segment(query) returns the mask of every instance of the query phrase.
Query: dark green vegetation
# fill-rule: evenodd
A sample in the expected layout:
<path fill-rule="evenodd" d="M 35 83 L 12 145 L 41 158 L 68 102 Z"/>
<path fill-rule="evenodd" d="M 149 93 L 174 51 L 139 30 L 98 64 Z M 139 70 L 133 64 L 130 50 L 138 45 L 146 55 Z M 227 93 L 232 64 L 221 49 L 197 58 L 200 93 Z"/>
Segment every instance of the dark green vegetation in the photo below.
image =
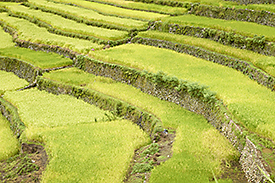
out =
<path fill-rule="evenodd" d="M 1 162 L 0 176 L 3 181 L 18 180 L 28 182 L 40 180 L 44 182 L 204 182 L 246 182 L 238 162 L 246 137 L 255 143 L 266 164 L 266 169 L 272 180 L 275 174 L 274 156 L 275 80 L 274 44 L 275 34 L 273 15 L 274 4 L 242 5 L 232 1 L 212 0 L 169 1 L 143 0 L 132 1 L 112 0 L 30 0 L 22 4 L 0 2 L 0 23 L 3 29 L 0 33 L 0 69 L 15 73 L 0 71 L 0 108 L 5 117 L 10 120 L 10 132 L 8 122 L 4 120 L 1 129 L 5 138 L 1 138 L 0 159 L 7 160 Z M 29 152 L 19 153 L 18 143 L 22 147 L 35 141 L 44 147 L 49 157 L 45 171 L 42 167 L 47 163 L 37 163 Z M 225 128 L 216 125 L 225 119 L 225 113 L 243 130 L 243 134 L 233 130 L 239 142 L 231 144 L 217 129 Z M 244 12 L 242 16 L 237 13 L 230 17 L 223 15 L 223 8 L 237 12 Z M 28 85 L 26 81 L 16 78 L 14 74 L 29 81 L 33 88 L 15 91 Z M 248 14 L 248 8 L 253 9 L 247 21 L 241 17 Z M 183 93 L 187 102 L 178 101 Z M 239 17 L 242 21 L 233 21 L 234 17 Z M 18 179 L 22 175 L 30 178 Z M 260 18 L 251 20 L 255 15 Z M 261 15 L 255 10 L 262 10 Z M 262 171 L 257 169 L 257 176 Z M 185 51 L 181 50 L 184 43 Z M 208 13 L 217 10 L 214 14 Z M 181 106 L 187 107 L 189 111 Z"/>

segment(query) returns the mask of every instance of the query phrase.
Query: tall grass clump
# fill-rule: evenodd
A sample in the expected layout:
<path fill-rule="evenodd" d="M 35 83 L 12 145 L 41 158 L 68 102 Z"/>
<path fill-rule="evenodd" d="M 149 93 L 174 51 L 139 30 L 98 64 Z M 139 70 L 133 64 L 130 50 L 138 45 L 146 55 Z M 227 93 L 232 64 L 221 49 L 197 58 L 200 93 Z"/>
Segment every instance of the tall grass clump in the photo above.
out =
<path fill-rule="evenodd" d="M 9 122 L 0 114 L 0 150 L 1 148 L 0 155 L 0 161 L 4 160 L 18 153 L 19 149 L 19 143 L 16 137 L 14 136 L 12 131 L 11 131 Z"/>
<path fill-rule="evenodd" d="M 47 0 L 29 0 L 30 5 L 45 9 L 46 10 L 51 11 L 57 14 L 65 14 L 70 15 L 77 18 L 74 19 L 76 20 L 80 18 L 85 21 L 85 20 L 100 23 L 108 24 L 112 25 L 116 25 L 124 28 L 131 29 L 137 28 L 138 29 L 145 28 L 147 27 L 147 23 L 143 21 L 136 20 L 124 18 L 117 17 L 113 16 L 109 16 L 103 15 L 95 11 L 78 7 L 55 3 L 46 1 Z"/>
<path fill-rule="evenodd" d="M 177 78 L 194 82 L 199 82 L 205 85 L 209 86 L 209 90 L 217 92 L 218 99 L 222 99 L 224 103 L 237 118 L 249 129 L 275 141 L 275 136 L 273 132 L 275 129 L 274 121 L 275 113 L 274 103 L 275 93 L 251 80 L 246 76 L 236 70 L 184 54 L 177 53 L 173 51 L 164 49 L 141 45 L 131 44 L 115 47 L 114 48 L 93 53 L 94 56 L 100 58 L 104 61 L 126 65 L 135 64 L 136 67 L 156 73 L 162 71 Z"/>
<path fill-rule="evenodd" d="M 22 79 L 21 79 L 13 73 L 12 72 L 8 72 L 0 70 L 0 91 L 6 91 L 16 90 L 22 88 L 23 88 L 28 85 L 28 82 L 26 80 Z M 1 95 L 1 92 L 0 93 Z"/>
<path fill-rule="evenodd" d="M 104 47 L 95 43 L 91 43 L 90 41 L 71 38 L 53 34 L 49 33 L 45 28 L 41 28 L 34 24 L 29 22 L 29 21 L 12 17 L 10 17 L 5 13 L 1 13 L 0 16 L 0 20 L 9 26 L 15 28 L 18 32 L 19 38 L 23 40 L 29 41 L 40 44 L 53 45 L 54 45 L 67 48 L 80 53 L 87 53 L 92 49 L 98 49 Z"/>
<path fill-rule="evenodd" d="M 121 121 L 103 122 L 88 124 L 71 125 L 53 128 L 43 128 L 27 129 L 26 135 L 29 140 L 38 140 L 44 142 L 46 145 L 46 150 L 49 156 L 50 160 L 46 170 L 43 174 L 42 178 L 42 182 L 99 182 L 112 182 L 116 183 L 123 182 L 124 177 L 134 154 L 134 150 L 150 142 L 149 137 L 137 126 L 126 120 L 119 120 Z"/>
<path fill-rule="evenodd" d="M 156 39 L 168 41 L 176 43 L 185 44 L 189 45 L 203 48 L 207 50 L 233 57 L 246 61 L 250 62 L 257 67 L 274 76 L 275 76 L 275 57 L 262 55 L 248 50 L 236 48 L 229 46 L 224 45 L 212 40 L 204 39 L 193 37 L 181 35 L 165 33 L 166 32 L 152 31 L 144 31 L 146 32 L 141 32 L 137 35 L 144 38 L 147 38 Z"/>
<path fill-rule="evenodd" d="M 71 65 L 73 64 L 73 61 L 71 59 L 67 58 L 64 57 L 52 52 L 48 53 L 40 51 L 36 51 L 25 48 L 15 47 L 10 48 L 0 49 L 0 55 L 14 58 L 20 59 L 29 63 L 33 64 L 33 65 L 43 69 L 46 69 Z"/>
<path fill-rule="evenodd" d="M 60 16 L 49 13 L 43 12 L 39 10 L 35 10 L 27 8 L 27 7 L 15 5 L 6 5 L 5 7 L 13 13 L 20 16 L 25 16 L 30 18 L 34 20 L 38 20 L 43 22 L 49 25 L 53 28 L 59 30 L 71 33 L 81 34 L 82 35 L 91 36 L 99 39 L 108 40 L 117 40 L 125 38 L 128 36 L 128 32 L 125 31 L 113 30 L 97 27 L 87 25 L 82 23 L 78 23 L 72 20 L 67 19 Z"/>
<path fill-rule="evenodd" d="M 50 94 L 45 91 L 40 91 L 36 89 L 31 89 L 18 92 L 6 92 L 4 96 L 5 99 L 17 107 L 20 117 L 24 123 L 28 128 L 35 127 L 50 127 L 71 125 L 75 124 L 84 123 L 92 123 L 102 121 L 108 121 L 107 115 L 113 115 L 106 111 L 104 111 L 92 105 L 90 105 L 82 101 L 67 95 L 56 95 Z"/>
<path fill-rule="evenodd" d="M 167 165 L 165 169 L 161 168 L 164 166 L 159 166 L 154 169 L 152 176 L 159 176 L 159 180 L 155 180 L 151 182 L 157 182 L 161 179 L 166 178 L 162 181 L 170 181 L 165 175 L 166 173 L 168 177 L 184 173 L 188 180 L 192 180 L 193 175 L 197 173 L 200 177 L 196 175 L 194 181 L 207 180 L 212 176 L 211 171 L 214 170 L 216 174 L 220 174 L 221 170 L 220 163 L 224 160 L 229 161 L 238 157 L 238 153 L 225 137 L 218 133 L 202 116 L 192 113 L 173 103 L 161 100 L 156 97 L 146 94 L 135 88 L 126 84 L 119 83 L 107 78 L 95 76 L 84 72 L 75 68 L 61 70 L 43 74 L 45 78 L 72 85 L 85 86 L 85 88 L 89 88 L 122 100 L 149 112 L 155 115 L 162 121 L 165 128 L 171 128 L 176 129 L 176 138 L 175 143 L 173 146 L 173 155 L 171 159 L 167 161 L 164 165 Z M 193 173 L 189 174 L 191 170 L 186 170 L 186 166 L 192 168 Z M 178 154 L 175 156 L 175 151 Z M 178 177 L 183 179 L 183 176 Z M 198 174 L 199 171 L 202 174 Z"/>
<path fill-rule="evenodd" d="M 93 2 L 89 2 L 84 0 L 55 0 L 55 2 L 68 3 L 77 5 L 81 7 L 86 8 L 100 12 L 105 14 L 118 16 L 130 18 L 145 20 L 159 20 L 164 17 L 167 17 L 167 15 L 163 15 L 158 13 L 147 12 L 134 10 L 125 9 L 116 7 L 109 5 L 102 4 Z"/>

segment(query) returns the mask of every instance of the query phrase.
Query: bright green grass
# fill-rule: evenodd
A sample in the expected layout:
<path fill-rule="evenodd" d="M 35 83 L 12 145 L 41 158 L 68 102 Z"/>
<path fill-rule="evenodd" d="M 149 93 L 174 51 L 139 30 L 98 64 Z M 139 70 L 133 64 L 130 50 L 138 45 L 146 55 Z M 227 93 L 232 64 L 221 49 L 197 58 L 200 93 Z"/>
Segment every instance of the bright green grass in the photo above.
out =
<path fill-rule="evenodd" d="M 136 9 L 146 10 L 160 12 L 176 14 L 182 14 L 186 12 L 187 12 L 187 10 L 186 8 L 182 8 L 176 7 L 165 6 L 154 4 L 145 3 L 129 1 L 119 0 L 100 0 L 97 2 L 104 2 L 113 4 L 129 8 Z"/>
<path fill-rule="evenodd" d="M 235 48 L 233 47 L 224 45 L 211 40 L 181 35 L 171 34 L 162 32 L 154 31 L 147 31 L 145 32 L 139 32 L 138 36 L 146 38 L 156 39 L 170 41 L 172 42 L 186 44 L 204 48 L 205 49 L 222 54 L 234 57 L 242 60 L 251 62 L 254 65 L 259 68 L 274 76 L 275 76 L 275 57 L 265 56 L 248 50 Z"/>
<path fill-rule="evenodd" d="M 10 48 L 0 49 L 0 56 L 6 56 L 14 58 L 20 59 L 29 63 L 33 64 L 33 65 L 38 67 L 44 69 L 59 67 L 63 66 L 72 65 L 73 63 L 72 59 L 66 58 L 55 53 L 48 53 L 40 51 L 34 51 L 26 48 L 14 47 L 12 48 Z"/>
<path fill-rule="evenodd" d="M 13 43 L 12 38 L 9 34 L 4 31 L 0 25 L 0 41 L 1 39 L 0 45 L 0 49 L 3 48 L 11 47 L 15 46 L 15 43 Z"/>
<path fill-rule="evenodd" d="M 71 38 L 63 36 L 61 36 L 49 33 L 45 28 L 41 28 L 34 24 L 29 22 L 29 21 L 8 16 L 7 13 L 0 13 L 0 21 L 4 22 L 8 25 L 14 28 L 18 31 L 19 37 L 21 39 L 29 41 L 36 43 L 38 43 L 50 45 L 55 45 L 71 49 L 72 50 L 81 53 L 87 53 L 92 49 L 98 49 L 103 47 L 103 46 L 93 43 L 90 42 L 90 41 Z"/>
<path fill-rule="evenodd" d="M 0 161 L 8 158 L 16 154 L 19 150 L 19 145 L 18 141 L 11 130 L 9 126 L 10 126 L 9 122 L 3 117 L 1 113 L 0 114 L 0 151 Z"/>
<path fill-rule="evenodd" d="M 210 86 L 210 90 L 217 92 L 220 99 L 222 99 L 232 113 L 248 128 L 264 136 L 275 140 L 275 133 L 274 135 L 275 125 L 274 121 L 275 115 L 275 93 L 251 80 L 246 76 L 241 73 L 227 67 L 190 56 L 172 51 L 148 46 L 132 44 L 123 45 L 110 49 L 102 51 L 94 52 L 94 57 L 99 57 L 103 60 L 124 65 L 133 65 L 139 68 L 154 72 L 161 71 L 185 80 L 194 81 Z"/>
<path fill-rule="evenodd" d="M 46 13 L 39 10 L 35 10 L 27 8 L 27 7 L 15 4 L 10 4 L 12 5 L 6 5 L 5 7 L 10 10 L 14 13 L 16 14 L 23 15 L 33 18 L 35 18 L 50 25 L 54 28 L 67 32 L 75 33 L 85 35 L 92 36 L 100 39 L 109 40 L 117 40 L 125 38 L 128 36 L 128 32 L 124 31 L 113 30 L 102 28 L 90 26 L 85 25 L 87 24 L 80 23 L 64 18 L 60 16 L 49 13 Z"/>
<path fill-rule="evenodd" d="M 108 78 L 98 77 L 84 72 L 75 68 L 71 68 L 44 74 L 44 77 L 57 81 L 69 84 L 80 85 L 86 84 L 85 87 L 90 88 L 122 100 L 152 113 L 162 120 L 164 127 L 171 127 L 176 129 L 176 141 L 173 147 L 174 154 L 170 160 L 153 170 L 153 174 L 151 175 L 157 176 L 164 181 L 169 182 L 169 177 L 164 177 L 167 172 L 168 176 L 172 176 L 183 173 L 179 178 L 186 177 L 184 178 L 192 179 L 198 182 L 208 182 L 208 178 L 212 176 L 211 171 L 212 168 L 216 174 L 220 174 L 220 164 L 222 160 L 229 160 L 238 156 L 237 152 L 223 136 L 218 133 L 203 117 L 190 112 L 173 103 L 161 100 L 155 97 L 148 95 L 133 87 L 128 85 L 116 82 Z M 170 170 L 172 171 L 162 170 L 163 165 Z M 152 182 L 159 182 L 152 179 Z M 184 168 L 188 166 L 188 171 Z M 160 173 L 155 174 L 158 170 Z M 173 156 L 176 152 L 177 156 Z M 197 176 L 193 176 L 196 172 Z"/>
<path fill-rule="evenodd" d="M 265 36 L 266 40 L 271 41 L 275 41 L 275 27 L 271 27 L 249 22 L 235 21 L 217 19 L 199 16 L 191 15 L 182 15 L 184 16 L 168 17 L 162 20 L 166 23 L 175 23 L 181 25 L 197 26 L 202 27 L 216 29 L 227 31 L 232 31 L 239 34 L 246 36 L 252 37 L 255 35 L 261 36 Z"/>
<path fill-rule="evenodd" d="M 63 13 L 64 13 L 87 20 L 95 22 L 103 23 L 108 24 L 115 25 L 127 28 L 137 28 L 137 29 L 141 28 L 145 28 L 147 27 L 147 23 L 142 21 L 134 20 L 125 18 L 121 18 L 112 16 L 106 16 L 98 13 L 94 11 L 78 7 L 61 4 L 50 2 L 45 1 L 47 0 L 29 0 L 29 4 L 30 3 L 36 6 L 45 8 Z"/>
<path fill-rule="evenodd" d="M 1 90 L 3 91 L 16 90 L 22 88 L 23 88 L 28 85 L 28 82 L 26 80 L 22 79 L 21 79 L 13 73 L 12 72 L 8 72 L 0 70 L 0 92 Z M 0 93 L 1 95 L 1 91 Z"/>
<path fill-rule="evenodd" d="M 69 125 L 77 124 L 82 123 L 94 123 L 96 118 L 97 121 L 107 120 L 105 113 L 110 116 L 110 113 L 99 109 L 99 108 L 67 95 L 56 95 L 50 94 L 44 91 L 40 91 L 36 89 L 31 89 L 18 92 L 5 92 L 4 98 L 10 102 L 18 108 L 19 115 L 24 123 L 28 128 L 43 127 L 51 127 Z"/>
<path fill-rule="evenodd" d="M 138 126 L 133 124 L 130 121 L 123 120 L 119 121 L 107 122 L 102 123 L 84 124 L 70 126 L 58 127 L 52 129 L 46 128 L 26 129 L 26 135 L 29 140 L 43 141 L 46 145 L 46 150 L 50 158 L 49 163 L 45 172 L 43 172 L 42 183 L 55 182 L 91 182 L 100 183 L 104 182 L 109 183 L 117 183 L 122 182 L 126 173 L 135 149 L 139 148 L 143 145 L 149 143 L 150 139 Z"/>
<path fill-rule="evenodd" d="M 81 7 L 87 8 L 103 13 L 111 15 L 133 18 L 147 20 L 159 20 L 164 17 L 167 17 L 167 15 L 164 15 L 156 13 L 148 12 L 133 10 L 125 9 L 116 7 L 109 5 L 99 4 L 101 3 L 90 2 L 83 0 L 55 0 L 55 2 L 70 3 L 77 5 Z"/>

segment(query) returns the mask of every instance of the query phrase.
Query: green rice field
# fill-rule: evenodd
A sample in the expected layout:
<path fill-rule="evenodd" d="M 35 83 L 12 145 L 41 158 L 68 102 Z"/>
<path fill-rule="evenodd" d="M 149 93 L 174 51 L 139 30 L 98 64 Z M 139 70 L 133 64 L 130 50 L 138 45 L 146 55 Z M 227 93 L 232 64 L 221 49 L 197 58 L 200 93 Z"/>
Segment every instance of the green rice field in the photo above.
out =
<path fill-rule="evenodd" d="M 4 160 L 18 153 L 19 149 L 19 143 L 15 136 L 13 134 L 9 126 L 10 126 L 8 121 L 7 120 L 4 116 L 0 115 L 0 150 L 1 148 L 0 155 L 0 161 Z"/>
<path fill-rule="evenodd" d="M 20 39 L 30 41 L 35 43 L 42 44 L 55 45 L 71 49 L 74 51 L 82 53 L 86 53 L 90 51 L 92 49 L 98 49 L 103 47 L 95 43 L 92 43 L 89 41 L 77 39 L 61 36 L 49 33 L 45 28 L 41 28 L 34 24 L 29 22 L 29 21 L 12 17 L 10 17 L 5 13 L 0 13 L 0 20 L 9 26 L 13 27 L 14 28 L 18 31 L 19 37 Z"/>
<path fill-rule="evenodd" d="M 17 15 L 21 15 L 26 16 L 32 19 L 36 19 L 48 24 L 53 28 L 63 31 L 71 33 L 75 33 L 88 36 L 93 36 L 93 37 L 105 40 L 117 40 L 125 38 L 128 36 L 128 33 L 124 31 L 112 30 L 97 27 L 89 26 L 85 25 L 87 24 L 78 23 L 72 20 L 69 20 L 54 14 L 48 13 L 43 12 L 39 10 L 34 10 L 23 6 L 19 6 L 16 4 L 12 4 L 10 5 L 6 5 L 5 7 L 13 13 Z"/>
<path fill-rule="evenodd" d="M 28 85 L 28 82 L 23 79 L 18 78 L 14 73 L 10 72 L 8 72 L 0 70 L 0 79 L 1 77 L 0 84 L 0 93 L 1 95 L 1 91 L 7 91 L 16 90 L 22 88 L 23 88 Z"/>
<path fill-rule="evenodd" d="M 237 157 L 238 153 L 228 142 L 225 138 L 218 133 L 204 118 L 188 111 L 175 104 L 161 100 L 155 97 L 143 93 L 139 90 L 125 84 L 118 83 L 111 80 L 89 74 L 74 68 L 70 68 L 64 70 L 56 71 L 45 74 L 44 77 L 57 81 L 68 84 L 85 86 L 86 87 L 122 100 L 146 110 L 155 115 L 162 120 L 163 124 L 166 128 L 172 128 L 177 130 L 177 136 L 173 148 L 173 152 L 178 155 L 172 157 L 168 162 L 172 163 L 168 165 L 165 164 L 153 170 L 152 177 L 156 176 L 157 179 L 152 178 L 152 182 L 158 182 L 161 180 L 165 182 L 169 181 L 172 176 L 177 175 L 176 180 L 181 180 L 183 179 L 192 180 L 196 182 L 207 182 L 212 173 L 211 172 L 213 169 L 218 176 L 221 172 L 220 161 L 229 161 Z M 161 174 L 163 166 L 172 171 Z M 186 163 L 190 168 L 186 170 Z M 71 76 L 71 80 L 67 78 Z M 207 136 L 206 140 L 203 136 Z M 196 172 L 200 172 L 199 176 Z M 174 167 L 175 163 L 177 166 Z"/>
<path fill-rule="evenodd" d="M 240 159 L 244 153 L 237 149 L 246 143 L 244 139 L 236 144 L 227 139 L 228 131 L 221 133 L 212 124 L 220 121 L 211 121 L 216 114 L 210 114 L 209 121 L 205 117 L 210 110 L 219 110 L 217 106 L 222 105 L 219 115 L 227 114 L 245 133 L 235 135 L 239 138 L 248 137 L 255 146 L 269 175 L 264 175 L 260 169 L 253 170 L 253 165 L 249 166 L 253 175 L 262 176 L 268 179 L 262 182 L 275 182 L 274 146 L 275 136 L 275 99 L 274 86 L 266 86 L 257 83 L 256 79 L 234 69 L 193 56 L 163 48 L 161 41 L 168 41 L 175 44 L 184 44 L 245 62 L 260 71 L 275 77 L 275 57 L 259 54 L 255 52 L 224 45 L 212 40 L 151 30 L 152 22 L 157 21 L 162 25 L 174 24 L 213 29 L 229 32 L 248 37 L 262 36 L 267 42 L 275 42 L 275 28 L 255 23 L 209 18 L 190 14 L 191 5 L 196 4 L 243 9 L 275 12 L 275 4 L 256 4 L 242 5 L 232 1 L 216 0 L 176 0 L 172 2 L 168 0 L 132 0 L 29 0 L 23 3 L 0 2 L 0 57 L 6 59 L 1 61 L 0 72 L 0 182 L 16 182 L 69 183 L 73 182 L 120 183 L 246 183 L 251 176 L 248 171 L 242 171 Z M 168 79 L 186 83 L 188 105 L 200 105 L 201 99 L 196 100 L 192 98 L 201 87 L 204 92 L 202 98 L 206 99 L 211 91 L 216 108 L 203 111 L 203 116 L 191 111 L 203 110 L 196 106 L 190 106 L 190 111 L 176 104 L 153 96 L 163 90 L 153 90 L 155 94 L 150 93 L 154 83 Z M 7 58 L 15 59 L 33 65 L 37 70 L 33 84 L 17 76 L 29 75 L 33 72 L 22 66 L 19 71 L 6 67 Z M 137 38 L 159 39 L 157 47 L 133 43 Z M 110 78 L 114 73 L 117 81 L 127 76 L 128 82 L 119 82 Z M 96 65 L 83 61 L 84 57 L 96 60 Z M 130 86 L 132 82 L 145 88 L 140 89 Z M 184 7 L 169 6 L 180 1 Z M 146 77 L 151 83 L 143 83 L 142 77 Z M 135 70 L 141 71 L 141 78 L 135 74 Z M 91 71 L 108 77 L 93 75 Z M 162 82 L 154 87 L 163 87 Z M 89 97 L 89 92 L 98 94 Z M 106 68 L 103 63 L 110 64 Z M 141 90 L 149 91 L 150 95 Z M 102 63 L 102 69 L 97 67 Z M 137 81 L 132 81 L 136 75 Z M 163 5 L 165 1 L 170 5 Z"/>
<path fill-rule="evenodd" d="M 252 63 L 255 66 L 259 68 L 273 76 L 275 76 L 275 57 L 262 55 L 248 50 L 236 48 L 229 46 L 224 45 L 211 40 L 181 35 L 171 34 L 163 32 L 155 31 L 147 31 L 145 32 L 140 32 L 138 35 L 139 37 L 146 38 L 162 40 L 168 41 L 176 43 L 185 44 L 202 48 L 213 52 L 218 53 L 236 58 Z"/>
<path fill-rule="evenodd" d="M 55 0 L 55 2 L 67 3 L 71 3 L 81 7 L 91 9 L 105 14 L 118 16 L 130 18 L 145 20 L 159 20 L 162 18 L 168 16 L 156 13 L 148 12 L 133 10 L 123 9 L 116 7 L 108 5 L 101 4 L 93 2 L 89 2 L 84 0 Z"/>
<path fill-rule="evenodd" d="M 111 49 L 95 52 L 90 56 L 109 62 L 116 63 L 156 73 L 162 71 L 168 74 L 184 80 L 206 84 L 212 91 L 216 91 L 219 98 L 223 100 L 228 107 L 240 120 L 248 128 L 274 140 L 275 140 L 274 132 L 275 128 L 273 121 L 275 113 L 273 108 L 274 104 L 275 94 L 266 88 L 259 85 L 242 74 L 232 69 L 196 58 L 188 55 L 177 53 L 173 51 L 147 46 L 134 44 L 130 44 L 116 47 Z M 257 98 L 257 100 L 251 101 L 251 98 Z M 237 111 L 243 111 L 240 113 Z"/>
<path fill-rule="evenodd" d="M 147 25 L 147 23 L 143 21 L 136 20 L 111 16 L 106 16 L 94 11 L 74 6 L 72 6 L 61 4 L 50 2 L 43 0 L 30 0 L 29 3 L 34 6 L 42 8 L 46 8 L 49 11 L 56 11 L 54 12 L 64 13 L 68 15 L 71 15 L 77 18 L 81 18 L 84 20 L 100 23 L 115 25 L 125 28 L 129 29 L 134 28 L 140 29 L 141 28 L 145 28 Z"/>
<path fill-rule="evenodd" d="M 176 23 L 174 24 L 193 26 L 204 27 L 221 30 L 225 31 L 232 32 L 246 36 L 253 37 L 254 35 L 261 36 L 265 36 L 266 41 L 275 41 L 275 34 L 274 36 L 275 28 L 271 27 L 249 22 L 233 21 L 217 19 L 192 15 L 182 15 L 184 16 L 169 17 L 162 19 L 164 23 L 169 23 L 167 24 Z"/>
<path fill-rule="evenodd" d="M 47 53 L 40 51 L 34 51 L 29 49 L 17 47 L 12 47 L 10 48 L 0 49 L 0 55 L 3 56 L 20 59 L 27 62 L 32 64 L 42 69 L 46 69 L 59 67 L 71 65 L 73 64 L 72 60 L 69 59 L 59 55 L 55 53 Z"/>

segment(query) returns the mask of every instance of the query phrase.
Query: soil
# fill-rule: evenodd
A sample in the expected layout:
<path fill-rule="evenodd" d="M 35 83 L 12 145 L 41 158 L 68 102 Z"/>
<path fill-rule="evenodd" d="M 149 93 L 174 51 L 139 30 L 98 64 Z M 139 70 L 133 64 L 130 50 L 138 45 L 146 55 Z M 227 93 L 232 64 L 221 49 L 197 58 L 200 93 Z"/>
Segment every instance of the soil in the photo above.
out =
<path fill-rule="evenodd" d="M 174 141 L 175 135 L 175 130 L 169 130 L 169 133 L 159 132 L 155 135 L 153 143 L 139 149 L 135 151 L 135 154 L 132 161 L 126 177 L 124 181 L 126 183 L 144 183 L 148 182 L 151 174 L 150 170 L 143 172 L 136 172 L 135 165 L 139 164 L 144 163 L 150 164 L 150 161 L 153 162 L 152 166 L 157 166 L 166 161 L 172 157 L 172 146 Z M 222 168 L 222 174 L 216 179 L 231 179 L 233 183 L 246 183 L 248 182 L 244 172 L 242 170 L 241 166 L 237 160 L 227 162 L 221 162 Z M 159 151 L 153 154 L 148 154 L 144 157 L 144 152 L 149 149 L 152 144 L 157 143 L 159 146 Z M 214 176 L 209 180 L 215 182 Z"/>
<path fill-rule="evenodd" d="M 155 166 L 157 166 L 166 161 L 172 157 L 172 146 L 174 141 L 175 135 L 175 131 L 173 130 L 169 130 L 169 133 L 166 131 L 156 133 L 154 137 L 153 143 L 139 149 L 135 151 L 135 154 L 132 161 L 125 180 L 123 181 L 126 183 L 134 183 L 141 182 L 145 183 L 150 181 L 149 180 L 151 174 L 150 170 Z M 140 169 L 134 168 L 139 164 L 146 164 L 152 168 L 146 170 L 145 172 Z M 145 153 L 150 151 L 150 147 L 155 146 L 153 145 L 158 144 L 158 151 L 151 151 L 153 153 Z"/>
<path fill-rule="evenodd" d="M 271 174 L 271 178 L 275 183 L 275 149 L 265 148 L 261 151 L 262 156 L 264 159 L 264 165 L 266 165 L 265 167 L 267 171 Z"/>
<path fill-rule="evenodd" d="M 42 173 L 45 169 L 48 161 L 48 157 L 44 148 L 42 145 L 31 144 L 23 143 L 22 146 L 21 151 L 19 154 L 4 161 L 0 162 L 0 182 L 8 183 L 17 183 L 26 182 L 31 183 L 36 182 L 40 182 Z"/>
<path fill-rule="evenodd" d="M 247 183 L 248 181 L 246 177 L 244 172 L 243 172 L 240 164 L 238 160 L 233 160 L 229 162 L 227 162 L 223 161 L 221 165 L 222 165 L 222 172 L 223 172 L 221 176 L 216 178 L 223 179 L 231 179 L 233 183 Z M 214 181 L 214 177 L 212 180 Z"/>

